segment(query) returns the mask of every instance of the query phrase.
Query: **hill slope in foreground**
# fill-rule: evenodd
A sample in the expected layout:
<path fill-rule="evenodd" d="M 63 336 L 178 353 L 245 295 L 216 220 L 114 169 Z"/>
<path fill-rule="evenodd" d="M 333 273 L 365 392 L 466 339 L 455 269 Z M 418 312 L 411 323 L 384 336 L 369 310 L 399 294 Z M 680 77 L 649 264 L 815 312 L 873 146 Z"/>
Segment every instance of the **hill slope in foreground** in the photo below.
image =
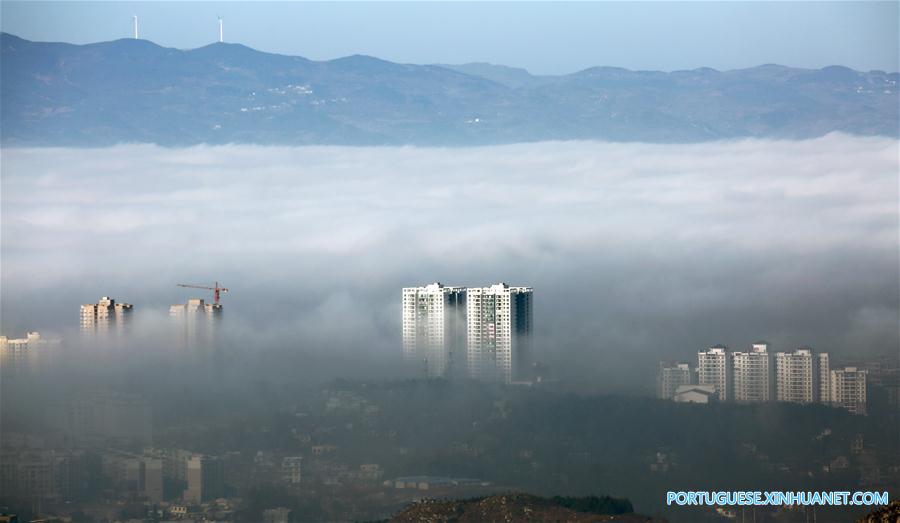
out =
<path fill-rule="evenodd" d="M 616 523 L 648 523 L 655 520 L 630 512 L 630 503 L 624 500 L 612 500 L 601 498 L 612 502 L 612 510 L 602 510 L 591 512 L 583 511 L 590 510 L 590 506 L 581 501 L 599 498 L 544 498 L 527 494 L 505 494 L 480 498 L 461 500 L 427 500 L 412 504 L 389 520 L 392 523 L 451 523 L 514 522 L 524 521 L 531 522 L 560 522 L 583 523 L 603 522 Z M 611 514 L 608 512 L 617 512 L 623 508 L 627 508 L 629 513 Z"/>
<path fill-rule="evenodd" d="M 900 501 L 894 501 L 887 506 L 877 509 L 873 511 L 864 517 L 858 520 L 858 523 L 896 523 L 900 522 Z"/>

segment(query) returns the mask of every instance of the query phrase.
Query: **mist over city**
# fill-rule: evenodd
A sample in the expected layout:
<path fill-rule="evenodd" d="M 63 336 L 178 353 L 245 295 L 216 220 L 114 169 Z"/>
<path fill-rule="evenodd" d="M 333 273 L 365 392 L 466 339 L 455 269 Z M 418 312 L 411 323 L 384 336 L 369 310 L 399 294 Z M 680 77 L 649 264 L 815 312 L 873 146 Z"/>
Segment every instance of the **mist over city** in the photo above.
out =
<path fill-rule="evenodd" d="M 897 2 L 718 3 L 246 3 L 2 2 L 0 12 L 0 523 L 476 522 L 759 523 L 879 522 L 900 519 L 900 20 Z"/>
<path fill-rule="evenodd" d="M 536 352 L 555 372 L 602 392 L 652 392 L 649 362 L 662 356 L 682 360 L 700 348 L 718 343 L 741 346 L 762 337 L 783 348 L 805 345 L 847 355 L 889 354 L 897 344 L 897 141 L 836 135 L 805 141 L 745 140 L 687 146 L 561 142 L 461 149 L 220 146 L 179 149 L 124 145 L 108 149 L 9 149 L 4 156 L 4 330 L 75 331 L 79 303 L 106 294 L 134 304 L 136 317 L 152 319 L 197 293 L 175 287 L 175 283 L 218 280 L 232 289 L 224 298 L 228 327 L 264 346 L 296 347 L 305 351 L 388 359 L 399 357 L 399 288 L 439 281 L 449 285 L 528 284 L 536 289 Z"/>

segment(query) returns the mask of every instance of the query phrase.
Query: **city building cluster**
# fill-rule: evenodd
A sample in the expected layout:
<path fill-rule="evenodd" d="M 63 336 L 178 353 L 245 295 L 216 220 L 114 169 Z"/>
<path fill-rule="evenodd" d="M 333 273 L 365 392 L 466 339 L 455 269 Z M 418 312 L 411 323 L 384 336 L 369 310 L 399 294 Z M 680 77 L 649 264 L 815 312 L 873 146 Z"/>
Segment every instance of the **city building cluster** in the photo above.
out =
<path fill-rule="evenodd" d="M 484 287 L 456 287 L 433 283 L 422 287 L 406 287 L 402 293 L 402 324 L 404 360 L 421 374 L 433 378 L 457 378 L 466 376 L 477 380 L 510 384 L 533 381 L 532 304 L 532 289 L 528 287 L 515 287 L 502 283 Z"/>
<path fill-rule="evenodd" d="M 712 401 L 730 401 L 742 403 L 775 401 L 807 404 L 821 403 L 843 408 L 854 414 L 866 414 L 867 392 L 867 370 L 850 366 L 831 370 L 828 353 L 816 353 L 810 348 L 800 348 L 792 352 L 770 352 L 768 342 L 756 342 L 744 351 L 729 351 L 725 346 L 717 345 L 698 352 L 697 366 L 693 368 L 687 363 L 660 362 L 657 380 L 657 393 L 659 398 L 681 402 L 708 403 Z"/>
<path fill-rule="evenodd" d="M 46 338 L 38 332 L 28 332 L 24 338 L 11 338 L 0 334 L 0 376 L 7 378 L 24 375 L 28 375 L 30 371 L 49 364 L 49 360 L 55 358 L 62 344 L 60 338 Z M 133 321 L 134 305 L 117 301 L 111 297 L 103 296 L 95 303 L 84 304 L 80 306 L 80 316 L 79 329 L 82 336 L 99 346 L 107 342 L 118 342 L 126 335 Z M 182 346 L 189 347 L 211 342 L 215 332 L 216 320 L 222 316 L 222 305 L 218 302 L 219 292 L 228 292 L 217 285 L 213 287 L 179 285 L 185 287 L 194 287 L 215 290 L 216 303 L 206 303 L 204 299 L 193 298 L 182 304 L 171 305 L 169 315 L 181 328 L 178 341 Z"/>
<path fill-rule="evenodd" d="M 169 317 L 181 326 L 180 344 L 187 347 L 210 342 L 213 338 L 217 319 L 222 316 L 223 307 L 218 301 L 220 291 L 228 292 L 226 288 L 214 287 L 206 287 L 181 284 L 182 287 L 196 287 L 215 290 L 215 303 L 207 303 L 204 299 L 192 298 L 185 303 L 174 304 L 169 307 Z M 119 336 L 126 334 L 133 320 L 134 305 L 126 303 L 117 303 L 115 299 L 104 296 L 96 303 L 85 304 L 80 306 L 80 328 L 82 335 L 94 337 L 94 342 L 114 341 L 119 340 Z"/>
<path fill-rule="evenodd" d="M 5 431 L 0 439 L 0 490 L 6 499 L 35 513 L 67 515 L 79 510 L 86 521 L 286 521 L 290 510 L 267 497 L 260 514 L 250 518 L 246 512 L 254 508 L 252 497 L 261 485 L 304 501 L 312 511 L 324 511 L 312 520 L 372 520 L 371 509 L 381 513 L 409 503 L 427 491 L 436 495 L 471 496 L 491 491 L 493 484 L 482 479 L 424 475 L 427 471 L 412 468 L 409 475 L 389 476 L 380 460 L 395 462 L 411 450 L 398 438 L 398 426 L 387 418 L 373 398 L 366 398 L 355 391 L 329 387 L 293 406 L 281 438 L 236 438 L 228 450 L 212 450 L 195 439 L 173 440 L 171 432 L 156 429 L 152 405 L 139 395 L 107 391 L 68 398 L 45 413 L 48 423 L 42 430 L 26 432 Z M 270 420 L 257 429 L 271 435 L 275 430 Z M 379 449 L 369 450 L 366 442 L 378 441 Z M 208 428 L 203 421 L 194 421 L 194 429 Z M 124 516 L 129 507 L 136 507 L 140 513 Z M 456 449 L 458 453 L 473 454 L 473 450 Z M 310 520 L 295 514 L 290 520 Z"/>
<path fill-rule="evenodd" d="M 497 479 L 455 469 L 418 468 L 435 454 L 430 438 L 438 419 L 453 427 L 461 413 L 485 409 L 460 423 L 473 429 L 450 434 L 439 450 L 446 463 L 465 463 L 479 471 L 485 456 L 502 460 L 503 467 L 532 475 L 530 481 L 560 481 L 575 488 L 565 477 L 580 465 L 598 470 L 607 460 L 609 442 L 598 428 L 580 438 L 515 438 L 530 427 L 575 422 L 582 412 L 561 413 L 556 403 L 537 405 L 553 394 L 530 395 L 468 381 L 463 389 L 478 392 L 474 403 L 445 402 L 433 416 L 409 416 L 443 402 L 447 384 L 424 381 L 399 381 L 385 384 L 338 383 L 291 398 L 273 413 L 248 424 L 238 415 L 233 423 L 196 410 L 179 413 L 181 402 L 136 393 L 127 385 L 117 392 L 98 384 L 71 391 L 40 408 L 39 425 L 7 428 L 0 439 L 0 491 L 17 505 L 37 514 L 78 515 L 86 520 L 288 521 L 293 520 L 370 520 L 422 496 L 474 497 L 508 486 Z M 828 355 L 805 348 L 776 354 L 762 341 L 735 353 L 720 345 L 698 352 L 697 364 L 664 362 L 659 369 L 659 395 L 680 402 L 766 402 L 825 403 L 870 416 L 859 423 L 825 427 L 810 443 L 829 450 L 809 463 L 798 464 L 757 446 L 752 436 L 729 442 L 729 451 L 778 473 L 837 479 L 859 470 L 858 485 L 895 484 L 900 470 L 879 440 L 855 438 L 850 454 L 830 441 L 847 441 L 847 431 L 866 431 L 884 410 L 883 396 L 895 410 L 900 401 L 900 370 L 892 359 L 832 370 Z M 536 380 L 542 368 L 533 362 L 532 289 L 498 284 L 474 289 L 434 284 L 403 289 L 403 347 L 406 361 L 429 377 L 465 377 L 482 381 L 513 384 Z M 0 338 L 3 373 L 23 368 L 21 379 L 6 383 L 29 393 L 30 383 L 50 383 L 46 376 L 32 372 L 59 342 L 31 332 L 23 339 Z M 134 307 L 107 297 L 81 308 L 81 328 L 90 340 L 115 340 L 131 331 Z M 695 459 L 684 446 L 657 443 L 632 450 L 636 461 L 662 482 Z M 221 312 L 221 305 L 194 299 L 170 308 L 171 325 L 183 325 L 186 338 L 200 341 Z M 648 404 L 642 399 L 598 397 L 585 412 L 602 412 L 615 418 L 595 427 L 630 427 L 652 419 L 652 411 L 629 412 Z M 283 500 L 259 496 L 260 484 L 286 494 L 296 502 L 285 508 Z M 714 422 L 741 409 L 721 409 L 728 412 L 705 411 Z M 258 403 L 251 393 L 251 401 L 239 408 L 256 410 Z M 235 434 L 221 440 L 210 435 Z"/>
<path fill-rule="evenodd" d="M 22 434 L 10 433 L 0 452 L 4 465 L 0 471 L 0 487 L 11 499 L 29 499 L 50 504 L 57 503 L 61 500 L 76 500 L 90 497 L 101 489 L 111 489 L 132 496 L 137 496 L 152 504 L 166 503 L 167 511 L 173 517 L 184 516 L 190 507 L 212 502 L 225 496 L 224 461 L 219 457 L 195 453 L 181 449 L 147 447 L 142 450 L 125 450 L 111 446 L 67 448 L 60 449 L 59 445 Z M 299 478 L 299 461 L 293 462 L 286 458 L 285 473 Z"/>
<path fill-rule="evenodd" d="M 105 335 L 111 333 L 124 333 L 132 321 L 134 305 L 126 303 L 117 303 L 115 299 L 105 296 L 96 303 L 85 304 L 80 306 L 80 324 L 82 333 L 88 334 Z M 219 318 L 222 314 L 223 307 L 219 302 L 219 290 L 227 292 L 228 290 L 217 287 L 199 287 L 216 290 L 215 303 L 208 303 L 203 299 L 195 298 L 189 299 L 186 303 L 172 304 L 169 309 L 169 317 L 187 320 L 190 323 L 200 320 Z"/>

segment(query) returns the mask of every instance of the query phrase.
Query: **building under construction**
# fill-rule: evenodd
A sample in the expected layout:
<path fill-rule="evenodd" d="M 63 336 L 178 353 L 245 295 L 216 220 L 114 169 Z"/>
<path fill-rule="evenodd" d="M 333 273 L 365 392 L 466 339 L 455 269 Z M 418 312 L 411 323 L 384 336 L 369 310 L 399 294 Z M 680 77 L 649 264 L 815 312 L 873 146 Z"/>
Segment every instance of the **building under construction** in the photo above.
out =
<path fill-rule="evenodd" d="M 228 293 L 228 288 L 220 287 L 216 281 L 213 287 L 208 286 L 188 284 L 176 284 L 180 287 L 199 289 L 212 290 L 214 295 L 214 304 L 207 303 L 202 299 L 195 298 L 189 299 L 186 304 L 175 304 L 170 307 L 170 317 L 183 317 L 205 315 L 211 318 L 221 315 L 222 309 L 220 302 L 220 297 L 221 293 Z"/>
<path fill-rule="evenodd" d="M 170 306 L 169 313 L 170 317 L 195 317 L 204 316 L 212 318 L 220 316 L 222 311 L 222 305 L 215 303 L 205 303 L 204 299 L 193 298 L 188 300 L 186 304 L 174 304 Z"/>
<path fill-rule="evenodd" d="M 221 293 L 227 293 L 229 289 L 218 286 L 218 282 L 213 286 L 207 286 L 187 284 L 178 284 L 179 287 L 210 290 L 214 293 L 214 303 L 209 303 L 200 298 L 192 298 L 183 304 L 174 304 L 170 306 L 169 315 L 174 321 L 179 322 L 184 326 L 180 338 L 180 344 L 187 347 L 210 345 L 214 344 L 217 320 L 222 315 L 223 307 L 219 302 Z"/>

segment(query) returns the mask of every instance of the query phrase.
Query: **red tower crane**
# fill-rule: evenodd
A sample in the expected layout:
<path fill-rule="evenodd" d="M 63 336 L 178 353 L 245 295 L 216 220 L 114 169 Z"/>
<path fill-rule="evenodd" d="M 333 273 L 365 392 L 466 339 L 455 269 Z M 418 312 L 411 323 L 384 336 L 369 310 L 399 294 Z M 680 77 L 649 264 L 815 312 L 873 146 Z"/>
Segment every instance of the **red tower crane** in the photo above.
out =
<path fill-rule="evenodd" d="M 220 287 L 216 281 L 213 287 L 199 285 L 187 284 L 177 284 L 178 287 L 193 288 L 210 290 L 214 290 L 214 303 L 218 306 L 220 298 L 220 293 L 228 293 L 228 288 Z"/>

